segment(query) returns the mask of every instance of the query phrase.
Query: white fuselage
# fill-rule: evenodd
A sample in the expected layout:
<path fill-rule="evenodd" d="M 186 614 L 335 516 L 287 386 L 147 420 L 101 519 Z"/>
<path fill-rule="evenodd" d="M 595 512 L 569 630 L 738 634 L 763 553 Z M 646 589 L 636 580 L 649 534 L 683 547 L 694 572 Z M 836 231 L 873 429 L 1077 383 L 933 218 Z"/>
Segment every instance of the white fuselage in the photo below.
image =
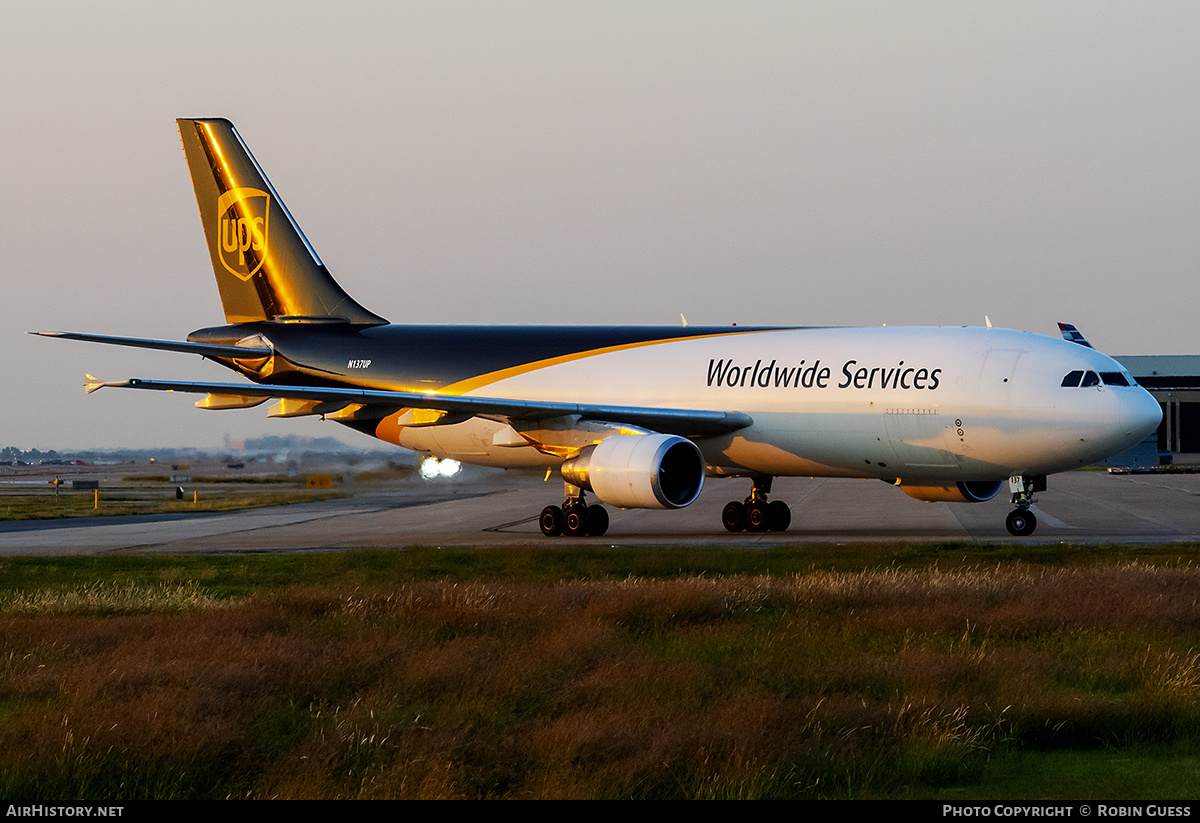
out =
<path fill-rule="evenodd" d="M 1159 404 L 1138 386 L 1062 387 L 1063 377 L 1074 370 L 1122 374 L 1117 362 L 1088 347 L 1037 334 L 992 328 L 894 328 L 882 327 L 738 332 L 601 350 L 506 370 L 486 380 L 473 380 L 464 394 L 658 408 L 729 410 L 751 415 L 754 424 L 731 434 L 696 441 L 713 475 L 838 476 L 874 477 L 912 482 L 995 480 L 1015 475 L 1043 475 L 1091 464 L 1140 442 L 1159 424 Z M 425 453 L 493 466 L 558 465 L 562 457 L 545 453 L 501 422 L 477 418 L 455 425 L 398 428 L 394 443 Z"/>

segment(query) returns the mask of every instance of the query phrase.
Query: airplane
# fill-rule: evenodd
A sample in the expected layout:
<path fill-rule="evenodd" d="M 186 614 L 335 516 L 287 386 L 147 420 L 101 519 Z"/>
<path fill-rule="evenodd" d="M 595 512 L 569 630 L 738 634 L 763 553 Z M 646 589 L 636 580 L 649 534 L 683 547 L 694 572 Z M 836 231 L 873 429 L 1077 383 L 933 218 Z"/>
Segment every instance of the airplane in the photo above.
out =
<path fill-rule="evenodd" d="M 394 325 L 360 305 L 334 280 L 232 123 L 216 118 L 177 120 L 227 324 L 200 329 L 177 341 L 66 332 L 32 332 L 46 336 L 196 354 L 236 371 L 251 382 L 102 381 L 87 375 L 86 392 L 112 387 L 204 394 L 194 405 L 209 410 L 247 409 L 274 398 L 269 417 L 319 416 L 424 455 L 489 466 L 545 468 L 562 476 L 565 496 L 539 514 L 544 535 L 604 535 L 610 522 L 603 504 L 621 508 L 678 509 L 694 503 L 708 478 L 741 478 L 751 485 L 749 496 L 726 504 L 720 521 L 729 532 L 787 531 L 792 521 L 786 502 L 769 499 L 773 478 L 785 475 L 882 479 L 917 500 L 956 502 L 990 501 L 1007 484 L 1013 506 L 1005 527 L 1014 536 L 1031 535 L 1038 524 L 1032 506 L 1048 475 L 1096 463 L 1138 443 L 1159 426 L 1162 409 L 1119 363 L 1095 350 L 1073 326 L 1060 325 L 1064 339 L 996 327 L 783 327 L 465 326 Z"/>

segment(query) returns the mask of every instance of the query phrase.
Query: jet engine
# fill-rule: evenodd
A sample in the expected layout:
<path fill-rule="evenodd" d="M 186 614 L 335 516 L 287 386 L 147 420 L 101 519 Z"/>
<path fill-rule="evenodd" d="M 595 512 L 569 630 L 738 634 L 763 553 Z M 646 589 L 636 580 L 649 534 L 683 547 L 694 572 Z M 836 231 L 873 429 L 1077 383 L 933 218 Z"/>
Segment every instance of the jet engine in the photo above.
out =
<path fill-rule="evenodd" d="M 997 481 L 960 481 L 951 484 L 935 485 L 912 485 L 901 482 L 899 487 L 912 498 L 928 502 L 984 502 L 994 497 L 1005 483 L 1002 479 Z"/>
<path fill-rule="evenodd" d="M 699 448 L 689 440 L 675 435 L 649 434 L 645 435 L 613 435 L 594 445 L 585 447 L 576 457 L 564 461 L 560 471 L 565 480 L 595 493 L 603 502 L 622 508 L 672 509 L 685 507 L 693 502 L 700 493 L 705 473 L 705 462 Z"/>

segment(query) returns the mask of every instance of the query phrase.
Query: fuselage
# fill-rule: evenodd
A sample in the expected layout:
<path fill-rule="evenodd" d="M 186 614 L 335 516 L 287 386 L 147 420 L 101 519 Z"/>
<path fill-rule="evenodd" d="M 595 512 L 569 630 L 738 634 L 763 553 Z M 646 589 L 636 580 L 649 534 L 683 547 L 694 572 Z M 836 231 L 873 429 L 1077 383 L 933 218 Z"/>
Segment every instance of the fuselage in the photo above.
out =
<path fill-rule="evenodd" d="M 232 343 L 248 339 L 267 343 L 276 353 L 267 361 L 223 361 L 259 382 L 340 386 L 537 400 L 571 400 L 585 404 L 738 411 L 754 419 L 750 426 L 730 434 L 696 440 L 712 475 L 801 475 L 873 477 L 910 483 L 998 480 L 1014 475 L 1043 475 L 1091 464 L 1140 442 L 1159 424 L 1160 407 L 1117 362 L 1091 348 L 1044 335 L 994 328 L 961 327 L 791 328 L 345 326 L 337 323 L 255 323 L 199 330 L 189 340 Z M 406 425 L 403 409 L 381 420 L 346 422 L 392 443 L 427 454 L 494 466 L 558 465 L 564 457 L 542 440 L 545 430 L 532 425 L 515 432 L 508 422 L 478 417 L 444 425 Z M 1062 385 L 1071 372 L 1097 375 L 1091 385 Z"/>

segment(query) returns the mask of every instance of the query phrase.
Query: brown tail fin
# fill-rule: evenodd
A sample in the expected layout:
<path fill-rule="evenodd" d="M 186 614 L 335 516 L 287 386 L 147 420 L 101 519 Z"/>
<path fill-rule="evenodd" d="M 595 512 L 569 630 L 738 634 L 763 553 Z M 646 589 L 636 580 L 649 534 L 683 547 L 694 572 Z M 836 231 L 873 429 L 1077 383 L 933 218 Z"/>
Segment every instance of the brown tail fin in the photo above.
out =
<path fill-rule="evenodd" d="M 230 121 L 222 119 L 178 119 L 178 125 L 197 200 L 227 322 L 234 323 L 268 320 L 315 321 L 337 320 L 358 324 L 380 324 L 388 322 L 359 305 L 333 279 Z"/>

